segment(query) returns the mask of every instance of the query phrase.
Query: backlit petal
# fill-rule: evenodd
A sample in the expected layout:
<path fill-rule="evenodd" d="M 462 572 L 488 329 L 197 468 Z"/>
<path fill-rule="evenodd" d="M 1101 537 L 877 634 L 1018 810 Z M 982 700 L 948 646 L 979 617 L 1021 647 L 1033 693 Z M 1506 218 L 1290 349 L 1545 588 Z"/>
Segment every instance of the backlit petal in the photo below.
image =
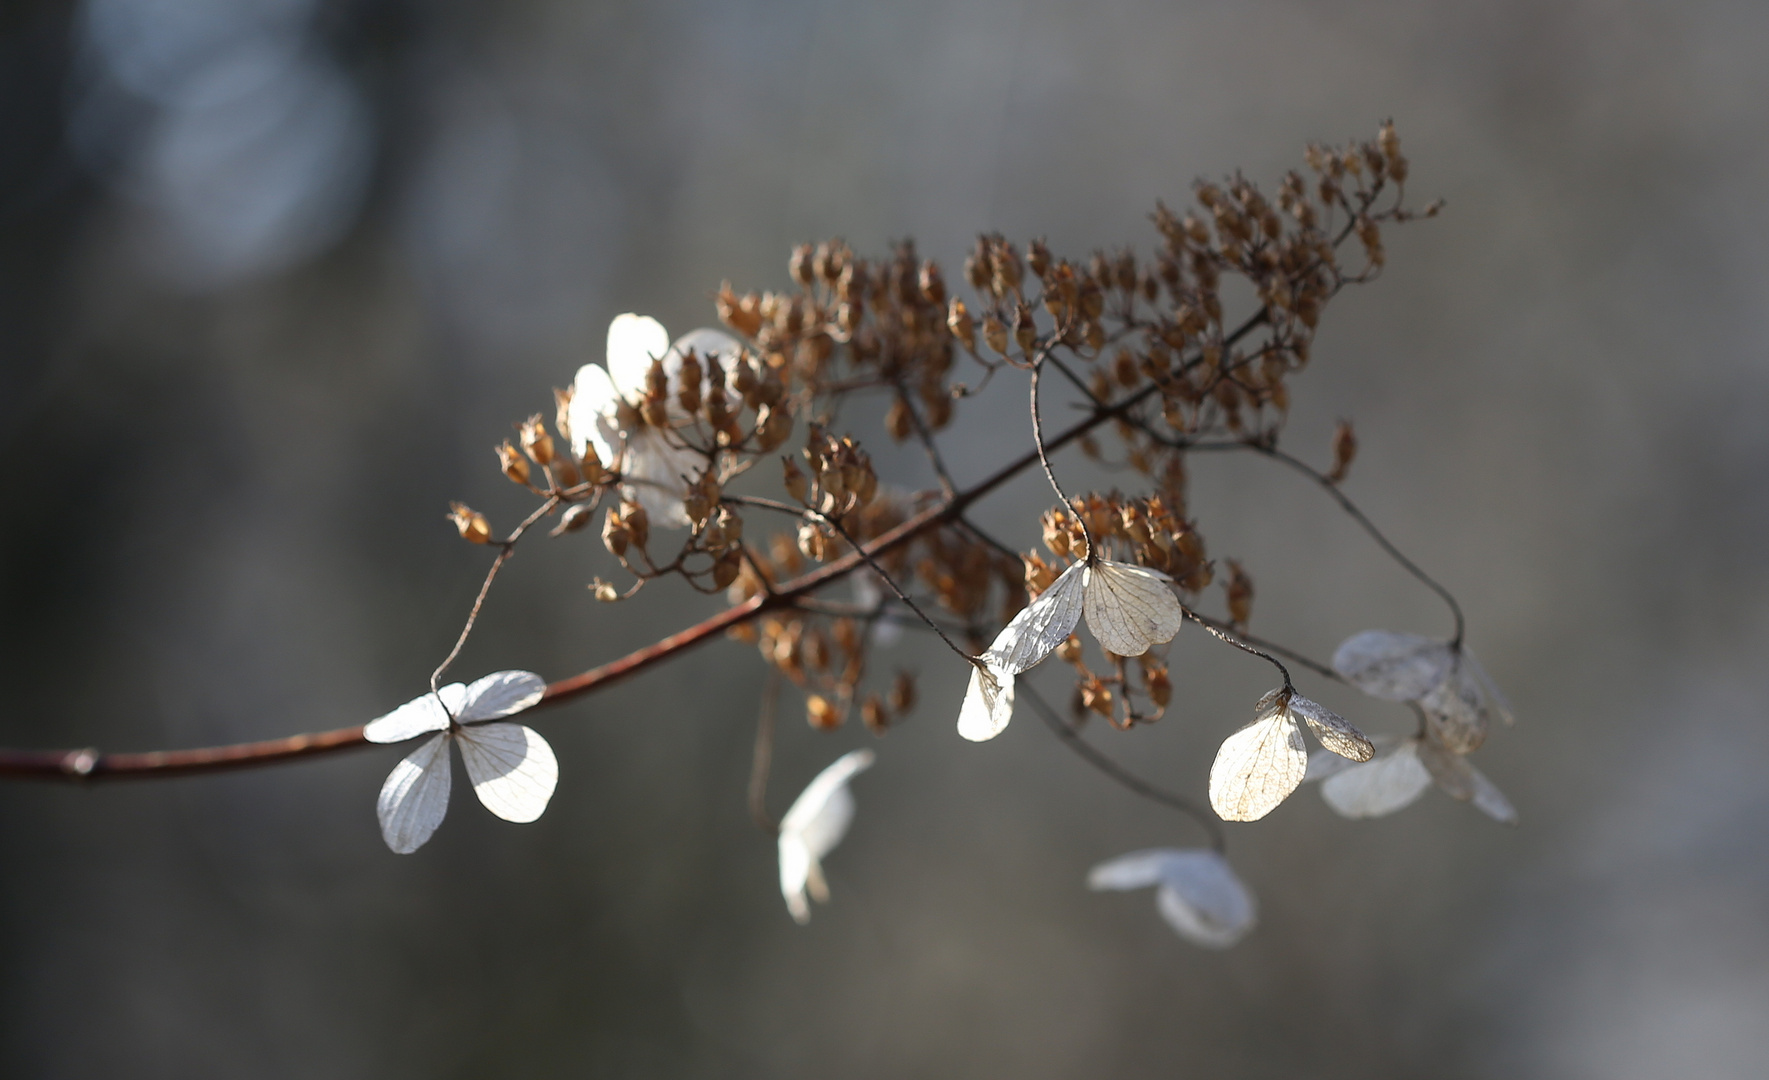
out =
<path fill-rule="evenodd" d="M 1087 626 L 1105 649 L 1122 656 L 1141 656 L 1152 644 L 1170 641 L 1183 623 L 1183 612 L 1168 577 L 1155 571 L 1125 563 L 1103 561 L 1085 570 L 1084 607 Z"/>
<path fill-rule="evenodd" d="M 385 782 L 377 800 L 377 812 L 384 840 L 395 853 L 408 854 L 415 851 L 429 839 L 445 816 L 451 787 L 451 766 L 447 749 L 450 736 L 444 733 L 435 736 L 398 763 Z"/>
<path fill-rule="evenodd" d="M 1369 629 L 1346 639 L 1335 652 L 1332 663 L 1333 669 L 1366 694 L 1386 700 L 1411 701 L 1422 697 L 1446 678 L 1454 656 L 1447 645 L 1415 634 Z"/>
<path fill-rule="evenodd" d="M 1299 726 L 1288 712 L 1279 711 L 1248 725 L 1225 740 L 1213 764 L 1208 781 L 1212 806 L 1223 820 L 1246 821 L 1259 820 L 1281 803 L 1301 782 L 1307 770 L 1308 759 Z"/>
<path fill-rule="evenodd" d="M 461 729 L 457 736 L 468 776 L 481 803 L 496 816 L 512 822 L 532 822 L 543 813 L 555 789 L 558 775 L 557 761 L 548 743 L 537 733 L 522 724 L 495 722 Z"/>
<path fill-rule="evenodd" d="M 1085 578 L 1083 564 L 1078 563 L 1065 570 L 1046 590 L 1019 612 L 999 634 L 985 655 L 993 665 L 1013 675 L 1020 674 L 1038 663 L 1067 640 L 1082 615 Z"/>
<path fill-rule="evenodd" d="M 1157 906 L 1164 918 L 1180 935 L 1197 944 L 1213 948 L 1226 948 L 1241 939 L 1256 923 L 1257 910 L 1254 897 L 1218 852 L 1200 849 L 1153 849 L 1135 852 L 1096 866 L 1088 876 L 1091 889 L 1126 889 L 1157 885 Z"/>
<path fill-rule="evenodd" d="M 1291 712 L 1306 723 L 1324 747 L 1336 754 L 1357 762 L 1367 762 L 1374 756 L 1374 746 L 1364 733 L 1335 713 L 1316 702 L 1298 695 L 1292 695 L 1287 706 Z"/>
<path fill-rule="evenodd" d="M 586 446 L 593 446 L 601 463 L 612 468 L 621 445 L 620 428 L 618 420 L 620 397 L 606 369 L 601 364 L 584 364 L 576 373 L 568 415 L 574 453 L 580 459 L 584 457 Z"/>
<path fill-rule="evenodd" d="M 1366 818 L 1386 815 L 1411 804 L 1431 785 L 1431 777 L 1419 759 L 1415 742 L 1410 740 L 1394 751 L 1364 764 L 1352 765 L 1325 780 L 1321 789 L 1323 798 L 1334 811 L 1348 818 Z"/>
<path fill-rule="evenodd" d="M 662 360 L 669 350 L 670 342 L 667 332 L 658 320 L 626 312 L 612 320 L 607 337 L 607 369 L 617 390 L 628 402 L 636 404 L 645 396 L 645 380 L 654 359 Z"/>
<path fill-rule="evenodd" d="M 1014 676 L 1008 672 L 974 666 L 958 720 L 958 731 L 961 736 L 975 742 L 987 741 L 1001 733 L 1011 720 L 1014 700 Z"/>
<path fill-rule="evenodd" d="M 446 729 L 450 721 L 449 713 L 435 694 L 427 693 L 364 725 L 364 738 L 371 742 L 384 744 L 400 742 L 427 733 Z M 441 688 L 445 691 L 458 688 L 460 683 Z"/>
<path fill-rule="evenodd" d="M 505 670 L 488 675 L 475 681 L 467 687 L 464 700 L 456 719 L 463 723 L 468 723 L 503 718 L 522 711 L 536 704 L 544 694 L 546 683 L 540 676 L 532 672 L 517 670 Z"/>

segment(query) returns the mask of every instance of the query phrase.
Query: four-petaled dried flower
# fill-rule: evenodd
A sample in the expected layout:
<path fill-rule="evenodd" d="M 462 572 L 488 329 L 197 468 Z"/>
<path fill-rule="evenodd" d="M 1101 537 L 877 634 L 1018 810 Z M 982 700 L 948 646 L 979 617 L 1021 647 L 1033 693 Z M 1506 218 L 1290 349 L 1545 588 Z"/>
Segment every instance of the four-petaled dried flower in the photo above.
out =
<path fill-rule="evenodd" d="M 691 524 L 683 506 L 690 484 L 707 467 L 704 458 L 683 444 L 670 427 L 691 418 L 656 382 L 679 379 L 686 353 L 694 352 L 706 369 L 723 371 L 737 365 L 741 349 L 736 340 L 717 330 L 699 329 L 671 344 L 663 326 L 654 319 L 629 313 L 615 317 L 608 331 L 606 366 L 585 363 L 577 372 L 567 410 L 574 451 L 581 459 L 591 447 L 600 463 L 621 473 L 625 497 L 643 505 L 656 525 L 677 529 Z"/>
<path fill-rule="evenodd" d="M 1332 661 L 1335 671 L 1366 694 L 1386 700 L 1417 703 L 1425 715 L 1428 728 L 1444 748 L 1458 754 L 1470 753 L 1484 742 L 1493 715 L 1509 725 L 1514 720 L 1507 700 L 1466 647 L 1459 648 L 1415 634 L 1369 629 L 1347 639 L 1337 648 Z"/>
<path fill-rule="evenodd" d="M 828 902 L 828 892 L 820 861 L 840 842 L 850 825 L 855 807 L 848 781 L 874 763 L 875 755 L 871 749 L 858 749 L 843 755 L 811 781 L 781 819 L 778 843 L 781 890 L 791 916 L 802 925 L 811 918 L 807 894 L 822 904 Z"/>
<path fill-rule="evenodd" d="M 1206 849 L 1150 849 L 1130 853 L 1095 866 L 1088 875 L 1088 886 L 1094 890 L 1128 890 L 1156 886 L 1158 911 L 1180 936 L 1206 948 L 1226 948 L 1236 943 L 1254 927 L 1257 917 L 1256 900 L 1220 853 Z"/>
<path fill-rule="evenodd" d="M 1105 650 L 1120 656 L 1139 656 L 1155 644 L 1171 640 L 1184 620 L 1183 611 L 1165 574 L 1132 564 L 1101 559 L 1072 564 L 1002 630 L 974 668 L 958 726 L 961 736 L 979 742 L 999 734 L 1012 718 L 1013 678 L 1035 665 L 1065 643 L 1084 614 L 1090 630 Z"/>
<path fill-rule="evenodd" d="M 1375 747 L 1362 732 L 1329 709 L 1282 687 L 1263 696 L 1256 706 L 1256 719 L 1224 741 L 1211 768 L 1208 787 L 1212 807 L 1224 821 L 1253 821 L 1264 817 L 1289 796 L 1303 780 L 1309 765 L 1299 722 L 1305 722 L 1324 746 L 1335 754 L 1361 763 L 1373 757 Z"/>
<path fill-rule="evenodd" d="M 450 742 L 458 742 L 467 774 L 480 801 L 495 815 L 512 822 L 532 822 L 544 812 L 557 782 L 557 761 L 548 743 L 526 725 L 498 721 L 534 706 L 545 692 L 545 681 L 527 671 L 500 671 L 467 685 L 452 683 L 424 695 L 365 725 L 364 736 L 370 742 L 395 743 L 433 732 L 438 733 L 403 759 L 386 779 L 376 805 L 384 840 L 395 853 L 412 853 L 430 838 L 446 814 L 451 785 Z"/>

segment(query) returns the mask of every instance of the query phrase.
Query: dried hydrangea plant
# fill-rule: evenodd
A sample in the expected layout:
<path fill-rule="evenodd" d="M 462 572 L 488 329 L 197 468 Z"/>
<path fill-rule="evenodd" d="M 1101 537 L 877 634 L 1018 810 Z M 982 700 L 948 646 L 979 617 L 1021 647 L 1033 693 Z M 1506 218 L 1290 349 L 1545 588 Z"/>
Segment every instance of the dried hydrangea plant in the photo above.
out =
<path fill-rule="evenodd" d="M 1340 424 L 1323 470 L 1279 448 L 1293 376 L 1310 362 L 1314 332 L 1331 299 L 1383 269 L 1382 229 L 1437 212 L 1406 204 L 1408 164 L 1391 123 L 1373 141 L 1306 149 L 1306 170 L 1287 173 L 1272 199 L 1244 177 L 1196 184 L 1192 211 L 1155 207 L 1155 250 L 1062 258 L 1037 239 L 1020 247 L 997 235 L 981 236 L 962 269 L 963 297 L 909 243 L 869 260 L 838 240 L 794 249 L 783 291 L 716 293 L 717 328 L 672 338 L 656 320 L 628 313 L 612 320 L 604 364 L 585 364 L 556 396 L 553 424 L 534 414 L 495 450 L 501 471 L 536 499 L 530 514 L 501 534 L 482 513 L 456 502 L 449 515 L 462 538 L 496 553 L 458 639 L 422 695 L 367 725 L 252 744 L 148 753 L 0 751 L 0 773 L 91 780 L 262 765 L 340 749 L 425 738 L 390 774 L 377 803 L 383 835 L 394 852 L 412 853 L 430 838 L 448 808 L 451 743 L 458 743 L 476 793 L 491 812 L 516 822 L 540 817 L 559 772 L 547 741 L 510 717 L 590 693 L 721 635 L 756 645 L 771 675 L 752 768 L 751 813 L 779 840 L 781 892 L 798 922 L 827 894 L 821 866 L 853 818 L 852 778 L 874 762 L 875 750 L 852 751 L 822 771 L 777 825 L 766 810 L 776 694 L 783 679 L 802 689 L 809 725 L 829 731 L 855 715 L 880 737 L 917 707 L 913 677 L 875 674 L 869 655 L 883 635 L 906 625 L 931 631 L 971 673 L 957 733 L 979 742 L 1001 733 L 1021 698 L 1083 759 L 1131 790 L 1194 817 L 1210 838 L 1208 849 L 1153 849 L 1102 862 L 1088 878 L 1093 889 L 1156 887 L 1159 910 L 1182 936 L 1222 948 L 1252 929 L 1257 904 L 1225 859 L 1218 819 L 1254 821 L 1275 810 L 1306 779 L 1320 780 L 1326 803 L 1349 818 L 1383 815 L 1412 803 L 1431 785 L 1505 823 L 1517 820 L 1509 802 L 1467 759 L 1510 708 L 1466 647 L 1456 599 L 1395 548 L 1340 488 L 1357 450 L 1351 426 Z M 1373 629 L 1348 637 L 1328 665 L 1250 633 L 1253 579 L 1237 560 L 1213 561 L 1187 501 L 1187 455 L 1204 451 L 1248 451 L 1310 476 L 1406 571 L 1441 596 L 1455 618 L 1449 641 Z M 629 580 L 590 582 L 599 601 L 630 602 L 649 582 L 672 577 L 725 602 L 723 610 L 630 655 L 549 684 L 533 672 L 499 672 L 469 684 L 442 685 L 503 566 L 542 522 L 554 538 L 590 532 L 599 536 Z M 1187 621 L 1270 666 L 1281 681 L 1226 740 L 1209 772 L 1208 807 L 1135 776 L 1081 732 L 1090 715 L 1119 730 L 1157 721 L 1175 693 L 1161 651 Z M 1024 452 L 961 485 L 943 459 L 939 438 L 974 396 L 1012 387 L 1022 376 L 1029 399 Z M 970 510 L 1007 481 L 1039 468 L 1055 494 L 1039 525 L 1044 551 L 1019 552 L 975 526 Z M 919 445 L 938 481 L 934 490 L 904 491 L 878 476 L 861 436 L 836 422 L 848 398 L 883 397 L 885 436 Z M 1377 740 L 1297 691 L 1289 665 L 1414 709 L 1418 728 L 1402 740 Z M 1070 445 L 1098 459 L 1109 441 L 1139 489 L 1065 493 L 1051 457 Z M 1047 432 L 1039 408 L 1040 381 L 1053 376 L 1069 383 L 1085 404 L 1078 420 Z M 1026 680 L 1052 654 L 1072 671 L 1072 716 L 1061 717 Z M 1220 581 L 1220 615 L 1203 610 Z M 1224 295 L 1253 298 L 1235 313 Z M 1305 727 L 1323 747 L 1310 758 Z M 1097 649 L 1075 633 L 1085 621 Z"/>

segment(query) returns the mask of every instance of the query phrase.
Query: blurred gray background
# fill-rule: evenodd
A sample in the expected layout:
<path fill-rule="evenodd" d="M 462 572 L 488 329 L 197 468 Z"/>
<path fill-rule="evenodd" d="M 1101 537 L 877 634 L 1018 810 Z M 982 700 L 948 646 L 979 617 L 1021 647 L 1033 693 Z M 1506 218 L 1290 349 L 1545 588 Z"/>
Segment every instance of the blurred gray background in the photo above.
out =
<path fill-rule="evenodd" d="M 456 496 L 509 525 L 525 506 L 487 450 L 593 358 L 613 314 L 641 310 L 678 332 L 709 321 L 715 286 L 782 287 L 788 246 L 838 233 L 870 253 L 905 235 L 953 266 L 979 229 L 1076 253 L 1149 240 L 1152 202 L 1239 167 L 1271 187 L 1308 141 L 1365 138 L 1397 119 L 1418 199 L 1447 198 L 1445 216 L 1390 233 L 1388 274 L 1333 305 L 1295 395 L 1288 447 L 1321 462 L 1336 418 L 1355 417 L 1364 446 L 1347 491 L 1466 603 L 1473 642 L 1522 718 L 1477 757 L 1523 814 L 1514 832 L 1434 793 L 1391 820 L 1339 821 L 1308 788 L 1261 824 L 1230 827 L 1230 856 L 1262 900 L 1262 926 L 1237 949 L 1210 954 L 1173 937 L 1145 894 L 1088 894 L 1087 867 L 1136 846 L 1199 843 L 1192 824 L 1109 785 L 1066 753 L 1029 714 L 987 747 L 952 734 L 964 671 L 918 640 L 876 658 L 921 672 L 924 704 L 857 783 L 857 825 L 829 865 L 834 903 L 797 928 L 778 897 L 771 841 L 750 826 L 743 803 L 761 664 L 727 641 L 537 721 L 563 762 L 559 794 L 537 825 L 499 823 L 459 790 L 444 829 L 412 858 L 385 850 L 372 811 L 391 748 L 246 774 L 88 788 L 0 785 L 0 1073 L 44 1077 L 769 1076 L 1746 1077 L 1769 1055 L 1769 579 L 1767 11 L 1746 3 L 1206 4 L 904 1 L 893 5 L 245 0 L 18 1 L 0 13 L 0 404 L 5 744 L 140 749 L 259 738 L 364 721 L 413 696 L 454 636 L 485 563 L 440 517 Z M 1241 556 L 1259 583 L 1253 629 L 1319 655 L 1367 626 L 1447 634 L 1447 617 L 1303 480 L 1247 460 L 1197 460 L 1193 502 L 1215 554 Z M 677 590 L 599 607 L 583 586 L 610 561 L 586 535 L 525 548 L 494 595 L 461 673 L 522 665 L 556 678 L 615 656 L 707 610 Z M 1160 782 L 1201 795 L 1211 755 L 1269 681 L 1263 667 L 1187 631 L 1173 644 L 1177 704 L 1162 724 L 1099 742 Z M 1018 392 L 1003 386 L 949 437 L 959 478 L 980 476 L 1025 436 Z M 813 734 L 787 697 L 773 807 L 866 733 Z M 1047 495 L 1030 477 L 992 501 L 982 519 L 1026 547 Z M 1308 678 L 1302 687 L 1374 730 L 1402 730 L 1407 714 Z M 927 474 L 861 411 L 855 425 L 885 468 L 917 483 Z M 1063 457 L 1074 483 L 1110 481 Z"/>

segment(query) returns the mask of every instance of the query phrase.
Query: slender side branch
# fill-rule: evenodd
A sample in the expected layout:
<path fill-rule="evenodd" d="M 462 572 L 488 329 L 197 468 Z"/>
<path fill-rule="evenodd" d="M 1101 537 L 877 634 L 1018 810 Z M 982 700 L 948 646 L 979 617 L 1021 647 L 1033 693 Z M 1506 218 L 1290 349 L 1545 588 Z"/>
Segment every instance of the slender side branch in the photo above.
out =
<path fill-rule="evenodd" d="M 1239 635 L 1224 628 L 1215 620 L 1200 616 L 1188 607 L 1181 605 L 1183 615 L 1197 623 L 1215 637 L 1236 648 L 1267 661 L 1278 669 L 1284 681 L 1284 690 L 1293 692 L 1294 688 L 1289 671 L 1282 662 L 1273 655 L 1245 641 Z"/>
<path fill-rule="evenodd" d="M 1208 834 L 1211 845 L 1219 853 L 1225 851 L 1225 838 L 1220 825 L 1214 816 L 1184 797 L 1164 790 L 1141 779 L 1125 769 L 1085 740 L 1078 731 L 1059 717 L 1055 711 L 1027 681 L 1020 681 L 1016 692 L 1029 700 L 1045 722 L 1067 747 L 1095 768 L 1122 786 L 1136 794 L 1176 810 L 1191 818 Z"/>

